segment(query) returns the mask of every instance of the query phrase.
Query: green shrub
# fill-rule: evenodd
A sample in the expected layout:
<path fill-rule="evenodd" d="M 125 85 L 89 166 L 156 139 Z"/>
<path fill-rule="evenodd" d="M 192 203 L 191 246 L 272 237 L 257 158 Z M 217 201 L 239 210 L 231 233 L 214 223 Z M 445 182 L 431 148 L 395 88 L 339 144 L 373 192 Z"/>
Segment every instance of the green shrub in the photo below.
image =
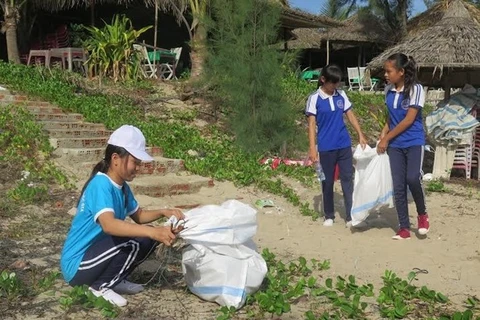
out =
<path fill-rule="evenodd" d="M 133 49 L 133 45 L 140 35 L 152 27 L 151 25 L 138 30 L 133 29 L 131 21 L 124 15 L 114 15 L 111 24 L 106 24 L 102 29 L 92 26 L 83 27 L 90 33 L 90 37 L 85 41 L 86 48 L 89 52 L 89 59 L 86 61 L 91 75 L 95 69 L 100 77 L 106 76 L 111 78 L 115 81 L 122 80 L 135 79 L 142 75 L 139 71 L 141 58 L 140 53 Z"/>
<path fill-rule="evenodd" d="M 250 0 L 217 0 L 212 2 L 212 14 L 215 18 L 210 24 L 210 32 L 212 36 L 209 43 L 209 49 L 210 53 L 206 70 L 206 76 L 209 82 L 215 86 L 215 95 L 224 102 L 222 111 L 228 113 L 229 124 L 235 136 L 235 142 L 247 151 L 260 152 L 270 151 L 278 152 L 282 146 L 296 140 L 295 135 L 294 116 L 282 89 L 282 70 L 281 65 L 283 54 L 277 50 L 275 46 L 280 19 L 281 8 L 265 0 L 258 1 Z"/>
<path fill-rule="evenodd" d="M 8 196 L 17 201 L 29 203 L 34 201 L 45 200 L 49 190 L 49 184 L 56 183 L 67 186 L 68 180 L 66 176 L 54 166 L 50 159 L 50 155 L 53 150 L 49 143 L 48 137 L 42 129 L 41 125 L 35 122 L 33 115 L 23 108 L 16 106 L 7 106 L 0 108 L 0 128 L 2 128 L 0 135 L 0 162 L 10 168 L 9 173 L 16 182 L 15 186 L 8 191 Z"/>

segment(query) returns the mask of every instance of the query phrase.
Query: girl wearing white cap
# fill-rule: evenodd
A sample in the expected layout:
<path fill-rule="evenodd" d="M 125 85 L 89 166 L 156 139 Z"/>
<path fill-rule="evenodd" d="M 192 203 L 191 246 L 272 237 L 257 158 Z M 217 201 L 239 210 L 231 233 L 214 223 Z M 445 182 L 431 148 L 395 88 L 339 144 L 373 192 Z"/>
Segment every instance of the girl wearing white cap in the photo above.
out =
<path fill-rule="evenodd" d="M 144 225 L 160 218 L 175 216 L 179 219 L 185 218 L 179 209 L 142 210 L 135 199 L 127 182 L 134 180 L 140 161 L 153 161 L 152 157 L 145 152 L 145 139 L 141 131 L 134 126 L 124 125 L 113 132 L 108 141 L 104 158 L 95 166 L 89 179 L 83 187 L 77 206 L 77 213 L 73 220 L 61 254 L 61 270 L 66 281 L 72 286 L 87 285 L 96 296 L 101 296 L 117 306 L 125 306 L 128 301 L 119 294 L 134 294 L 143 290 L 143 286 L 125 280 L 131 271 L 146 259 L 160 242 L 170 246 L 175 238 L 175 231 L 168 227 L 155 227 Z M 131 218 L 135 223 L 124 221 L 127 217 Z"/>

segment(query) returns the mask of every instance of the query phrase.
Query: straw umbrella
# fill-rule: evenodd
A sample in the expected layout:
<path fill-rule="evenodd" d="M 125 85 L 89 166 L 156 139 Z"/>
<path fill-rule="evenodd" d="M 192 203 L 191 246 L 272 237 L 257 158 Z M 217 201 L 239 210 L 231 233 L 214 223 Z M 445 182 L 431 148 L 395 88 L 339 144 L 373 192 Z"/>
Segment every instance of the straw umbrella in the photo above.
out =
<path fill-rule="evenodd" d="M 430 27 L 411 36 L 402 42 L 388 49 L 371 61 L 368 66 L 373 72 L 380 71 L 383 67 L 383 63 L 390 55 L 400 52 L 415 57 L 419 70 L 419 78 L 422 83 L 430 85 L 442 85 L 445 89 L 445 100 L 449 99 L 451 87 L 460 87 L 467 83 L 474 85 L 480 85 L 480 26 L 470 13 L 467 4 L 462 0 L 451 0 L 444 3 L 447 9 L 439 21 Z"/>

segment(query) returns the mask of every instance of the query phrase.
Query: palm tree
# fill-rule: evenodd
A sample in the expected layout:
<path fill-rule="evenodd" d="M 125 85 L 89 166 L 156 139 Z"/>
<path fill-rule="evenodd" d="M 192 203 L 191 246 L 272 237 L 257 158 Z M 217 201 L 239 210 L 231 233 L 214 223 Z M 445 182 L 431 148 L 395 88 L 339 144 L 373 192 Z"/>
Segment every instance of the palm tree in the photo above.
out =
<path fill-rule="evenodd" d="M 397 38 L 401 38 L 407 35 L 407 23 L 408 15 L 412 6 L 413 0 L 398 0 L 394 1 L 388 0 L 347 0 L 338 2 L 345 2 L 344 6 L 350 5 L 354 7 L 358 3 L 362 3 L 367 4 L 366 10 L 382 18 L 391 29 Z"/>
<path fill-rule="evenodd" d="M 20 59 L 18 50 L 17 39 L 17 23 L 20 17 L 20 8 L 18 3 L 14 0 L 3 0 L 0 4 L 0 6 L 4 14 L 4 21 L 1 22 L 1 32 L 6 34 L 6 38 L 7 50 L 8 61 L 15 63 L 20 63 Z"/>
<path fill-rule="evenodd" d="M 356 1 L 344 0 L 328 0 L 325 4 L 321 10 L 321 15 L 327 16 L 334 19 L 341 20 L 345 20 L 357 9 L 357 5 Z"/>
<path fill-rule="evenodd" d="M 205 21 L 207 18 L 208 12 L 208 8 L 210 0 L 163 0 L 160 5 L 163 10 L 172 10 L 179 20 L 183 21 L 189 31 L 191 52 L 190 50 L 191 70 L 191 79 L 197 79 L 202 74 L 206 55 L 206 48 L 207 30 L 205 25 Z M 193 19 L 190 24 L 184 15 L 189 7 Z"/>

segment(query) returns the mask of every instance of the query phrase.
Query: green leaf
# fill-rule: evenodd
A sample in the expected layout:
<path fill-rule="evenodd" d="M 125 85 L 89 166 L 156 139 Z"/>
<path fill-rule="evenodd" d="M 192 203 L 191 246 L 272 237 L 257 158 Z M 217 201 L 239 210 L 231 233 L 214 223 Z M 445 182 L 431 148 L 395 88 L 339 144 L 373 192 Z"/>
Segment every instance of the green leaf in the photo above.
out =
<path fill-rule="evenodd" d="M 436 300 L 441 303 L 447 303 L 449 301 L 448 297 L 447 297 L 441 293 L 439 291 L 436 295 Z"/>
<path fill-rule="evenodd" d="M 327 288 L 332 289 L 333 287 L 333 280 L 331 278 L 327 278 L 325 282 Z"/>

